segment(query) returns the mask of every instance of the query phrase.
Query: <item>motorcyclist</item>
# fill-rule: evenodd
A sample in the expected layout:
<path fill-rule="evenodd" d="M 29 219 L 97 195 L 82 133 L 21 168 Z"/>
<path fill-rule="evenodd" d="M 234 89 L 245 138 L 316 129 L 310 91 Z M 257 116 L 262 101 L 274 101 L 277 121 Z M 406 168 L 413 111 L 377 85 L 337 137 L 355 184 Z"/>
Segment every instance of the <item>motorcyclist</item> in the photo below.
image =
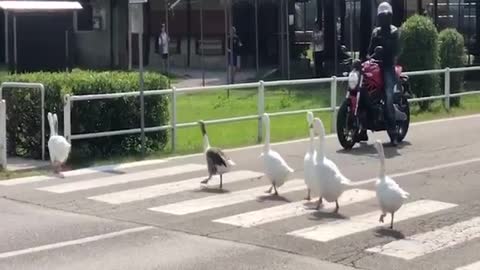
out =
<path fill-rule="evenodd" d="M 398 28 L 392 25 L 392 17 L 393 13 L 391 5 L 387 2 L 383 2 L 378 6 L 377 13 L 377 17 L 379 26 L 374 29 L 372 33 L 370 44 L 368 51 L 369 59 L 373 55 L 377 46 L 381 46 L 382 48 L 380 56 L 376 55 L 375 59 L 381 60 L 381 66 L 383 74 L 385 92 L 386 106 L 385 110 L 387 123 L 387 131 L 393 146 L 398 144 L 395 116 L 395 110 L 393 102 L 394 87 L 396 83 L 395 70 L 395 63 L 399 52 L 400 34 Z M 368 140 L 366 130 L 363 130 L 360 136 L 360 140 Z"/>

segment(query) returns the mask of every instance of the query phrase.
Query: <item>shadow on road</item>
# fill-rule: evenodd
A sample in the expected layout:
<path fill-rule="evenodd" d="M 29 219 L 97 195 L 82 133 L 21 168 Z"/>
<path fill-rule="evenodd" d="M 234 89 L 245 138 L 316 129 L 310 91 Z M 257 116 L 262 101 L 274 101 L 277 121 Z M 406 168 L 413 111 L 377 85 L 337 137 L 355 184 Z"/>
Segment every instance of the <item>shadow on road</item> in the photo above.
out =
<path fill-rule="evenodd" d="M 373 144 L 362 143 L 361 142 L 359 147 L 355 147 L 350 150 L 347 150 L 343 149 L 337 150 L 337 153 L 342 154 L 361 156 L 376 156 L 377 152 Z M 399 143 L 397 147 L 394 147 L 390 146 L 389 142 L 387 142 L 383 143 L 384 150 L 385 154 L 385 158 L 389 159 L 401 155 L 398 151 L 399 150 L 412 145 L 411 143 L 407 141 L 402 141 L 404 142 Z"/>
<path fill-rule="evenodd" d="M 257 197 L 256 201 L 258 202 L 271 201 L 281 201 L 289 203 L 291 202 L 290 200 L 282 196 L 278 195 L 271 194 L 273 195 L 264 195 Z"/>
<path fill-rule="evenodd" d="M 380 228 L 375 231 L 375 236 L 378 237 L 383 237 L 387 236 L 388 237 L 392 237 L 396 239 L 404 239 L 405 237 L 405 236 L 402 232 L 390 229 L 391 228 Z"/>

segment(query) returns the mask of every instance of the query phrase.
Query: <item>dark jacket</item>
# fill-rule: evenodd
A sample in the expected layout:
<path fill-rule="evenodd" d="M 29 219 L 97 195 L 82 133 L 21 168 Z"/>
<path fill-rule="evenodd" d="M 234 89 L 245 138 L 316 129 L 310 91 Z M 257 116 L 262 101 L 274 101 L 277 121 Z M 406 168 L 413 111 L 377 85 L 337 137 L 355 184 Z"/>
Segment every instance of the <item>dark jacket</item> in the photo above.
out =
<path fill-rule="evenodd" d="M 367 53 L 371 56 L 373 54 L 374 50 L 377 46 L 383 46 L 382 56 L 383 66 L 393 66 L 399 53 L 400 47 L 400 32 L 398 28 L 392 25 L 390 27 L 390 32 L 381 30 L 383 28 L 378 27 L 373 30 L 369 48 Z"/>

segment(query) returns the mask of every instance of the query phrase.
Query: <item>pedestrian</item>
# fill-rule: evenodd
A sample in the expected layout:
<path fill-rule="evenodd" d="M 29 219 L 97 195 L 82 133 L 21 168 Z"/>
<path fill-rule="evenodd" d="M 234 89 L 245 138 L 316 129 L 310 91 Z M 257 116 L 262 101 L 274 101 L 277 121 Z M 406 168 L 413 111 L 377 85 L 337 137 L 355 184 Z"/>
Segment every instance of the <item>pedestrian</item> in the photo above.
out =
<path fill-rule="evenodd" d="M 315 77 L 319 77 L 323 76 L 323 69 L 324 47 L 324 34 L 322 29 L 322 25 L 318 19 L 317 19 L 315 23 L 314 29 L 312 37 L 312 43 L 314 60 L 315 72 Z"/>
<path fill-rule="evenodd" d="M 234 50 L 230 49 L 230 40 L 228 43 L 229 52 L 228 57 L 229 67 L 231 76 L 231 80 L 230 83 L 235 83 L 235 74 L 240 68 L 240 50 L 243 45 L 238 35 L 237 36 L 236 28 L 232 26 L 232 37 L 231 35 L 233 45 L 233 49 Z"/>
<path fill-rule="evenodd" d="M 161 32 L 158 39 L 159 51 L 159 52 L 162 56 L 162 64 L 164 73 L 167 74 L 168 72 L 167 67 L 169 66 L 167 65 L 169 53 L 168 51 L 169 49 L 169 42 L 170 40 L 166 31 L 165 24 L 162 24 L 161 31 Z"/>

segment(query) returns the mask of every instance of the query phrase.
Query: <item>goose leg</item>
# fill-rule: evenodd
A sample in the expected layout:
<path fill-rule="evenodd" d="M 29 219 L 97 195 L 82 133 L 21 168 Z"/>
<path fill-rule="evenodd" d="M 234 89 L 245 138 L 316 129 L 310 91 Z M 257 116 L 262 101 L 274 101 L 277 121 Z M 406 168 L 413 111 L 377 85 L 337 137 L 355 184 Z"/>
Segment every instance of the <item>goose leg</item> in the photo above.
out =
<path fill-rule="evenodd" d="M 223 184 L 223 180 L 222 176 L 224 175 L 220 174 L 220 189 L 222 189 Z"/>
<path fill-rule="evenodd" d="M 394 213 L 393 211 L 391 214 L 391 220 L 390 229 L 393 229 Z"/>
<path fill-rule="evenodd" d="M 309 188 L 308 190 L 307 188 L 308 192 L 307 190 L 307 195 L 304 199 L 308 201 L 312 200 L 311 199 L 310 194 L 311 193 Z"/>
<path fill-rule="evenodd" d="M 339 207 L 338 200 L 334 201 L 336 202 L 336 207 L 333 213 L 338 213 L 339 209 Z"/>
<path fill-rule="evenodd" d="M 379 222 L 384 223 L 384 218 L 386 215 L 387 214 L 383 213 L 380 215 Z"/>
<path fill-rule="evenodd" d="M 273 185 L 274 191 L 275 191 L 275 195 L 278 196 L 278 193 L 275 185 Z"/>
<path fill-rule="evenodd" d="M 264 192 L 266 193 L 271 193 L 273 188 L 273 184 L 267 191 Z"/>
<path fill-rule="evenodd" d="M 322 197 L 320 197 L 317 204 L 316 210 L 319 210 L 321 205 L 322 205 L 323 202 Z"/>

